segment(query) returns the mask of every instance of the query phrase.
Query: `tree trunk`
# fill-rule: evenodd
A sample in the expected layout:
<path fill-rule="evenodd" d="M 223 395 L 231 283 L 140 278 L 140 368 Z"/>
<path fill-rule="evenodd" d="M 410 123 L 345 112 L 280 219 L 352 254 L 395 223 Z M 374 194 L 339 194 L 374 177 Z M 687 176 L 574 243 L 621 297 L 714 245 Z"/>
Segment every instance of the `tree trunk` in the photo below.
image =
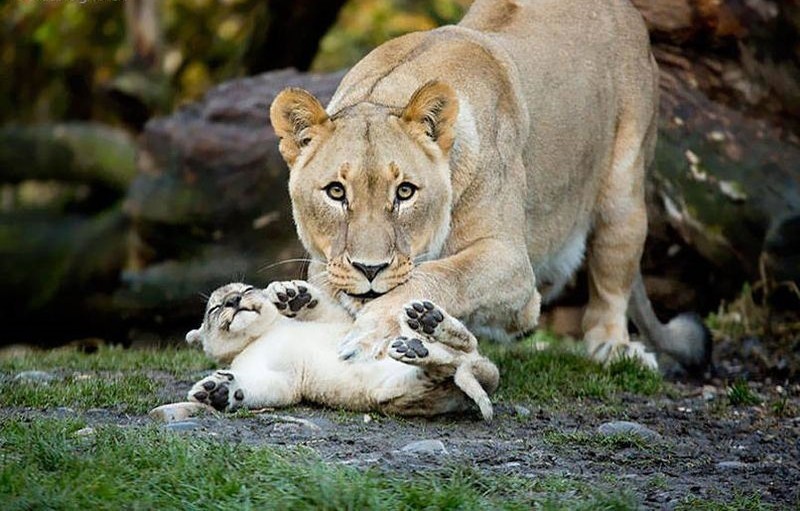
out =
<path fill-rule="evenodd" d="M 340 10 L 347 0 L 268 0 L 265 14 L 256 14 L 263 20 L 258 24 L 266 28 L 255 31 L 245 54 L 245 64 L 249 74 L 255 74 L 267 71 L 292 67 L 303 71 L 308 70 L 318 50 L 320 41 L 335 22 Z"/>

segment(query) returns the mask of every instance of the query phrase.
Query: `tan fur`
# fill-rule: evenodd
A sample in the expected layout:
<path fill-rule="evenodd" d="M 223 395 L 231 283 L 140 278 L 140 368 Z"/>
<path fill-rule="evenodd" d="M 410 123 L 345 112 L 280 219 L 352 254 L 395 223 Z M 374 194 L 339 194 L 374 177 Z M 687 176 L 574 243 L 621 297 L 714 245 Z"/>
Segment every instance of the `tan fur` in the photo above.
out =
<path fill-rule="evenodd" d="M 355 410 L 378 410 L 405 415 L 432 415 L 468 409 L 472 401 L 478 405 L 485 420 L 491 420 L 493 412 L 488 395 L 496 390 L 499 380 L 497 367 L 478 353 L 476 340 L 462 324 L 442 311 L 437 328 L 429 332 L 418 332 L 406 325 L 405 334 L 385 358 L 352 367 L 339 359 L 336 352 L 337 341 L 352 324 L 352 318 L 339 306 L 311 285 L 302 281 L 274 282 L 265 291 L 239 283 L 232 283 L 218 289 L 211 295 L 201 327 L 187 333 L 186 340 L 191 344 L 200 343 L 207 354 L 220 362 L 230 364 L 230 369 L 218 371 L 196 383 L 188 393 L 188 399 L 210 405 L 220 410 L 287 406 L 303 400 Z M 410 358 L 406 349 L 397 347 L 412 338 L 425 353 Z M 405 307 L 397 311 L 395 315 L 410 321 Z M 290 300 L 299 297 L 302 292 L 305 299 L 295 303 Z"/>
<path fill-rule="evenodd" d="M 589 352 L 602 361 L 630 354 L 655 367 L 655 358 L 628 338 L 626 312 L 647 229 L 643 182 L 645 169 L 652 158 L 656 134 L 657 70 L 642 17 L 627 0 L 477 0 L 460 24 L 403 36 L 378 47 L 349 71 L 328 106 L 300 117 L 322 119 L 305 149 L 292 142 L 311 132 L 305 125 L 295 126 L 293 104 L 311 105 L 304 92 L 291 89 L 280 94 L 271 107 L 271 118 L 291 173 L 289 185 L 298 234 L 313 258 L 327 262 L 327 270 L 310 275 L 358 313 L 357 323 L 342 345 L 342 356 L 383 352 L 380 340 L 397 332 L 390 313 L 412 296 L 424 296 L 483 330 L 515 334 L 532 329 L 539 315 L 534 273 L 541 287 L 556 293 L 580 265 L 586 247 L 590 282 L 590 300 L 583 323 Z M 333 180 L 346 186 L 347 202 L 333 204 L 322 191 Z M 413 199 L 398 205 L 393 197 L 404 180 L 419 187 Z M 352 263 L 387 266 L 371 282 Z M 383 295 L 370 301 L 351 296 L 366 293 Z"/>

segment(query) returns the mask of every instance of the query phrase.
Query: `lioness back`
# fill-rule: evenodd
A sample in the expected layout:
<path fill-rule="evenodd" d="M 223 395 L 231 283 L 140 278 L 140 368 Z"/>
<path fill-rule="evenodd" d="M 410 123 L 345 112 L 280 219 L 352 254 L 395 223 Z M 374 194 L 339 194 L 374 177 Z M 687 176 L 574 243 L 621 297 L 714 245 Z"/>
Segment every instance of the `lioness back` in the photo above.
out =
<path fill-rule="evenodd" d="M 401 106 L 416 89 L 422 77 L 458 84 L 461 115 L 471 116 L 483 132 L 496 134 L 490 139 L 484 136 L 479 141 L 477 169 L 497 167 L 491 160 L 507 158 L 522 148 L 524 169 L 518 175 L 473 177 L 471 185 L 484 187 L 483 200 L 494 200 L 502 189 L 503 200 L 512 200 L 502 179 L 524 182 L 524 187 L 515 186 L 529 222 L 525 239 L 532 264 L 543 274 L 538 277 L 547 281 L 545 262 L 576 237 L 586 237 L 601 183 L 610 169 L 620 116 L 636 116 L 635 122 L 645 130 L 655 116 L 657 70 L 650 54 L 648 34 L 640 13 L 626 0 L 477 0 L 459 25 L 410 34 L 383 44 L 357 64 L 344 79 L 327 110 L 331 114 L 363 101 Z M 457 137 L 454 158 L 459 158 L 459 144 L 465 141 Z"/>

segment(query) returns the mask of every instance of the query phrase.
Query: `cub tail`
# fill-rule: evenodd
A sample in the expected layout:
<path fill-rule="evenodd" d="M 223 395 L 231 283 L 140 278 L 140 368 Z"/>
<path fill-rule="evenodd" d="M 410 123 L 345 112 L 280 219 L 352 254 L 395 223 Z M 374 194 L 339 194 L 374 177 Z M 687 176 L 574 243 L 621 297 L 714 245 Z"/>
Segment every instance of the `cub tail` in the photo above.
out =
<path fill-rule="evenodd" d="M 646 292 L 641 274 L 638 274 L 634 283 L 628 309 L 629 316 L 640 332 L 654 349 L 658 352 L 667 354 L 681 364 L 690 374 L 699 375 L 710 365 L 712 353 L 712 338 L 710 332 L 696 313 L 684 313 L 677 316 L 665 324 L 661 323 L 656 316 Z"/>

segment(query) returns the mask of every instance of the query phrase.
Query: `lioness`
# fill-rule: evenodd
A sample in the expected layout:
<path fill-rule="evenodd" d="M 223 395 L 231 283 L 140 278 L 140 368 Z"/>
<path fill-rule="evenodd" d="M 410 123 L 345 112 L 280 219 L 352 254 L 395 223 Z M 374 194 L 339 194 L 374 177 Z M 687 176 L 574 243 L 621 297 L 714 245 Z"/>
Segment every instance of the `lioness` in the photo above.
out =
<path fill-rule="evenodd" d="M 307 91 L 287 88 L 276 97 L 269 113 L 280 142 L 280 150 L 290 169 L 289 187 L 298 234 L 310 256 L 324 264 L 311 266 L 310 277 L 341 300 L 358 318 L 340 348 L 344 358 L 381 353 L 399 328 L 395 311 L 412 297 L 425 296 L 476 330 L 501 337 L 531 330 L 538 312 L 534 273 L 546 299 L 555 297 L 587 256 L 590 298 L 582 323 L 589 354 L 603 363 L 625 354 L 655 368 L 655 356 L 628 336 L 626 310 L 647 340 L 691 369 L 706 366 L 710 353 L 709 337 L 697 318 L 683 314 L 664 326 L 655 317 L 643 287 L 639 266 L 647 231 L 644 190 L 645 170 L 653 157 L 657 128 L 658 72 L 641 15 L 627 0 L 477 0 L 459 25 L 405 35 L 376 48 L 345 75 L 327 110 Z"/>
<path fill-rule="evenodd" d="M 252 408 L 288 406 L 303 400 L 355 410 L 378 410 L 407 415 L 432 415 L 467 409 L 470 397 L 477 404 L 485 420 L 491 420 L 493 413 L 488 394 L 496 390 L 499 380 L 497 367 L 477 352 L 477 340 L 460 322 L 428 301 L 412 301 L 395 313 L 406 334 L 395 339 L 388 350 L 389 357 L 352 367 L 339 359 L 336 352 L 337 342 L 352 324 L 352 316 L 306 281 L 274 282 L 265 290 L 239 283 L 228 284 L 214 291 L 209 299 L 201 328 L 188 332 L 186 339 L 190 344 L 201 343 L 206 354 L 222 363 L 231 363 L 230 369 L 218 371 L 196 383 L 188 393 L 188 399 L 226 411 L 241 407 Z"/>

